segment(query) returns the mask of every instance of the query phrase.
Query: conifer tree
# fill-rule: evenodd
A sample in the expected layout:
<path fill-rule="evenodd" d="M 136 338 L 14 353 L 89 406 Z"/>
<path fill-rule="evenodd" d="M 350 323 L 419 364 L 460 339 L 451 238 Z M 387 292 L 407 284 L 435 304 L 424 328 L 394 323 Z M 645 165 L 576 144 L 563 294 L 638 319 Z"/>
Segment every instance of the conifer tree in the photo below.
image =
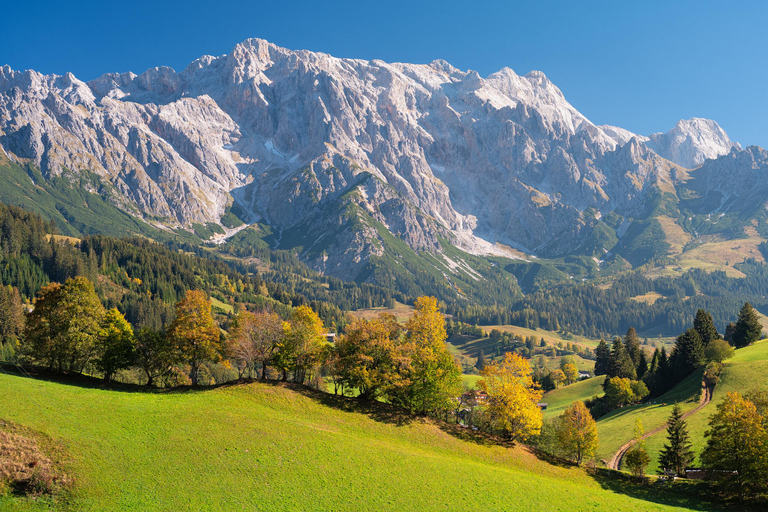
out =
<path fill-rule="evenodd" d="M 630 327 L 624 339 L 625 347 L 627 353 L 632 361 L 635 368 L 637 369 L 640 361 L 640 357 L 641 351 L 639 338 L 634 327 Z"/>
<path fill-rule="evenodd" d="M 482 372 L 482 371 L 487 363 L 483 350 L 481 349 L 478 356 L 477 361 L 475 366 L 477 370 Z"/>
<path fill-rule="evenodd" d="M 601 339 L 595 351 L 596 358 L 595 363 L 594 372 L 595 376 L 608 374 L 611 352 L 604 339 Z"/>
<path fill-rule="evenodd" d="M 722 339 L 716 328 L 711 315 L 706 311 L 702 309 L 699 309 L 696 314 L 694 321 L 694 328 L 700 336 L 702 344 L 705 347 L 711 342 L 717 339 Z"/>
<path fill-rule="evenodd" d="M 610 377 L 616 377 L 627 378 L 631 380 L 637 380 L 636 371 L 633 363 L 629 355 L 626 350 L 621 338 L 617 337 L 614 341 L 610 356 L 609 367 L 607 375 Z"/>
<path fill-rule="evenodd" d="M 703 365 L 705 360 L 704 355 L 704 348 L 700 337 L 697 331 L 693 328 L 689 328 L 686 332 L 677 337 L 675 346 L 672 357 L 674 361 L 674 369 L 677 373 L 679 380 L 688 375 L 697 368 Z"/>
<path fill-rule="evenodd" d="M 751 344 L 759 339 L 762 331 L 762 326 L 756 311 L 749 302 L 746 302 L 740 311 L 738 319 L 736 323 L 733 335 L 734 347 L 739 348 L 747 346 Z"/>
<path fill-rule="evenodd" d="M 667 439 L 668 443 L 664 445 L 659 457 L 659 464 L 660 472 L 670 471 L 679 476 L 685 476 L 685 467 L 689 465 L 694 459 L 695 455 L 691 448 L 691 442 L 687 429 L 687 425 L 686 421 L 682 419 L 682 412 L 679 405 L 675 404 L 672 413 L 667 422 Z"/>
<path fill-rule="evenodd" d="M 638 379 L 642 379 L 643 377 L 648 371 L 649 366 L 648 365 L 647 357 L 644 350 L 641 350 L 639 360 L 636 371 L 637 377 Z"/>

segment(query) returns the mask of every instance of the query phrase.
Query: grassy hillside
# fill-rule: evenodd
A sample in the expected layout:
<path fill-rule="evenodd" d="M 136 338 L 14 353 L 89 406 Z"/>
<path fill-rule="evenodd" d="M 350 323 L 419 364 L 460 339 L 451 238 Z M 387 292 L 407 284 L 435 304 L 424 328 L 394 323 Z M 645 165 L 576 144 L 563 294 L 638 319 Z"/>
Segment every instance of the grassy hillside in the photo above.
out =
<path fill-rule="evenodd" d="M 393 416 L 379 406 L 366 410 L 353 399 L 341 399 L 302 388 L 265 384 L 236 385 L 209 390 L 156 393 L 113 391 L 29 379 L 0 373 L 0 417 L 51 435 L 70 453 L 65 466 L 78 483 L 70 507 L 77 510 L 418 510 L 625 510 L 706 510 L 693 496 L 668 496 L 655 489 L 631 486 L 577 469 L 548 465 L 521 447 L 510 448 L 459 439 L 467 432 L 448 432 L 433 423 Z M 6 499 L 0 502 L 0 510 L 46 510 L 46 505 Z"/>
<path fill-rule="evenodd" d="M 602 386 L 605 376 L 599 376 L 580 381 L 548 392 L 544 395 L 541 401 L 548 404 L 547 408 L 544 412 L 545 419 L 549 418 L 553 418 L 561 414 L 568 406 L 577 401 L 584 401 L 591 398 L 596 395 L 601 397 L 604 393 Z"/>
<path fill-rule="evenodd" d="M 699 370 L 653 403 L 619 409 L 600 419 L 597 424 L 600 443 L 598 458 L 607 460 L 627 441 L 632 440 L 636 419 L 641 419 L 646 432 L 665 423 L 671 412 L 674 403 L 679 403 L 684 413 L 698 406 L 702 370 Z M 727 392 L 736 391 L 742 393 L 755 389 L 768 389 L 768 340 L 764 340 L 749 347 L 737 350 L 735 356 L 726 362 L 721 378 L 721 382 L 716 386 L 711 403 L 686 419 L 694 450 L 698 457 L 705 444 L 704 432 L 708 429 L 707 421 Z M 664 430 L 644 440 L 651 460 L 646 472 L 655 473 L 658 468 L 658 455 L 666 441 L 666 431 Z M 569 388 L 563 388 L 557 391 L 564 391 Z M 700 464 L 697 457 L 695 464 Z"/>
<path fill-rule="evenodd" d="M 751 346 L 737 350 L 735 356 L 726 362 L 721 378 L 721 382 L 716 386 L 711 403 L 703 409 L 687 419 L 689 432 L 697 458 L 695 464 L 699 464 L 698 456 L 706 445 L 704 434 L 708 427 L 707 421 L 728 392 L 737 391 L 741 393 L 756 389 L 768 389 L 768 340 L 764 340 Z M 655 471 L 657 467 L 658 452 L 662 449 L 666 439 L 666 431 L 647 438 L 646 447 L 652 460 L 649 470 Z"/>

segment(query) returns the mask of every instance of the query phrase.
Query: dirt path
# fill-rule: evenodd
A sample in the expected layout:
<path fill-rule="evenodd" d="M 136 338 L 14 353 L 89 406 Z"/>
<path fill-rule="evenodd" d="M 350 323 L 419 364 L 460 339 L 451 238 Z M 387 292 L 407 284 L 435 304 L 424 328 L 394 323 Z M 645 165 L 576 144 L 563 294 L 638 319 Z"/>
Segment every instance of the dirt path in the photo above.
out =
<path fill-rule="evenodd" d="M 702 394 L 700 404 L 694 409 L 682 415 L 681 419 L 684 419 L 699 411 L 710 403 L 712 397 L 713 389 L 702 382 Z M 627 451 L 635 444 L 636 440 L 633 439 L 621 446 L 621 447 L 614 455 L 608 464 L 609 469 L 618 470 L 622 460 Z M 640 439 L 643 440 L 663 430 L 667 427 L 666 423 L 644 434 Z"/>

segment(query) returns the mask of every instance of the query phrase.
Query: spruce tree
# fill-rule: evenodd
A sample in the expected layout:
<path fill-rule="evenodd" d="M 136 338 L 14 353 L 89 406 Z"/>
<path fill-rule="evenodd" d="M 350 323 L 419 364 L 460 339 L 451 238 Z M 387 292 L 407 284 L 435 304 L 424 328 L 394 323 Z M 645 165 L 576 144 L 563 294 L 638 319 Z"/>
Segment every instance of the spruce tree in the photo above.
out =
<path fill-rule="evenodd" d="M 641 351 L 639 338 L 634 327 L 630 327 L 624 339 L 625 348 L 627 353 L 631 359 L 636 370 L 640 361 L 640 355 Z"/>
<path fill-rule="evenodd" d="M 758 317 L 757 313 L 750 303 L 746 302 L 740 311 L 733 336 L 734 345 L 738 348 L 747 346 L 759 339 L 762 331 L 762 326 Z"/>
<path fill-rule="evenodd" d="M 477 370 L 482 372 L 482 371 L 485 367 L 487 363 L 483 350 L 481 349 L 478 356 L 477 361 L 475 366 Z"/>
<path fill-rule="evenodd" d="M 611 352 L 605 340 L 601 339 L 595 351 L 596 358 L 595 363 L 594 372 L 595 376 L 608 374 Z"/>
<path fill-rule="evenodd" d="M 674 362 L 673 366 L 680 380 L 696 369 L 704 364 L 704 348 L 700 337 L 697 331 L 693 328 L 689 328 L 686 332 L 677 337 L 675 346 L 672 356 Z"/>
<path fill-rule="evenodd" d="M 682 419 L 682 412 L 679 406 L 675 404 L 671 415 L 667 423 L 667 438 L 668 442 L 660 453 L 659 460 L 660 473 L 667 471 L 673 472 L 679 476 L 684 476 L 686 467 L 694 460 L 695 455 L 692 449 L 686 421 Z"/>
<path fill-rule="evenodd" d="M 717 339 L 722 339 L 716 328 L 711 315 L 706 311 L 702 309 L 699 309 L 696 314 L 694 321 L 694 328 L 700 336 L 703 346 L 706 347 L 711 342 Z"/>
<path fill-rule="evenodd" d="M 626 350 L 621 338 L 618 337 L 614 340 L 610 356 L 608 374 L 607 372 L 608 377 L 616 377 L 627 378 L 631 380 L 636 380 L 637 377 L 635 367 L 629 355 Z"/>
<path fill-rule="evenodd" d="M 636 371 L 637 377 L 638 379 L 642 379 L 644 375 L 648 372 L 649 367 L 646 354 L 643 350 L 641 350 L 639 360 Z"/>
<path fill-rule="evenodd" d="M 734 337 L 736 329 L 736 324 L 732 322 L 727 324 L 724 335 L 725 342 L 726 341 L 733 346 L 734 344 Z"/>

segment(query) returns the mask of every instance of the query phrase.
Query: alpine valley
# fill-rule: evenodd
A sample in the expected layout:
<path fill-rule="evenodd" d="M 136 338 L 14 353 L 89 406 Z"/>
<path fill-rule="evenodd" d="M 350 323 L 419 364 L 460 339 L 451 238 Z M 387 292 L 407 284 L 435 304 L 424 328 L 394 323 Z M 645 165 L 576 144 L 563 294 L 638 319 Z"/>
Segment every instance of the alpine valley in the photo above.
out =
<path fill-rule="evenodd" d="M 500 304 L 519 311 L 535 309 L 540 317 L 564 307 L 535 297 L 548 284 L 575 287 L 585 281 L 620 291 L 620 279 L 637 281 L 616 301 L 634 297 L 647 316 L 638 326 L 671 333 L 690 319 L 659 311 L 658 322 L 649 308 L 658 300 L 704 297 L 721 328 L 727 320 L 709 300 L 718 294 L 702 289 L 700 270 L 723 271 L 721 289 L 743 286 L 758 306 L 766 302 L 762 288 L 749 288 L 746 275 L 764 275 L 762 242 L 768 235 L 768 152 L 756 146 L 741 148 L 714 121 L 697 118 L 679 121 L 669 132 L 641 136 L 618 127 L 594 124 L 570 105 L 558 88 L 539 70 L 520 76 L 507 67 L 485 78 L 440 61 L 420 65 L 336 58 L 322 53 L 288 50 L 256 38 L 236 45 L 228 55 L 201 57 L 179 72 L 163 66 L 140 73 L 112 73 L 84 83 L 71 74 L 60 76 L 0 67 L 0 201 L 29 209 L 55 221 L 61 234 L 77 237 L 98 232 L 117 236 L 139 234 L 163 241 L 209 244 L 218 253 L 245 258 L 283 249 L 320 275 L 399 291 L 411 297 L 430 292 L 452 304 Z M 593 332 L 617 332 L 638 319 L 614 316 L 613 325 L 591 322 Z M 523 317 L 489 319 L 523 322 Z M 697 281 L 688 288 L 679 279 Z M 482 320 L 480 312 L 466 320 Z"/>

